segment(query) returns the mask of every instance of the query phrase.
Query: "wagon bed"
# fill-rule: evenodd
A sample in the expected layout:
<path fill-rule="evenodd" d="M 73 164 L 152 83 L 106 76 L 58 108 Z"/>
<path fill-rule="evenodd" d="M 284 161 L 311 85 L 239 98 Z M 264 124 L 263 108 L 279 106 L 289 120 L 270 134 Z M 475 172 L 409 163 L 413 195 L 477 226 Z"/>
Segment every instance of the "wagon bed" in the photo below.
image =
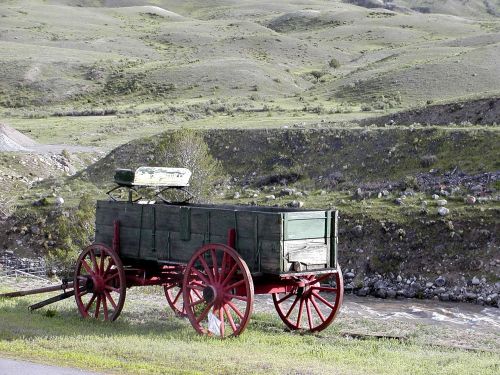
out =
<path fill-rule="evenodd" d="M 162 203 L 144 204 L 124 202 L 98 201 L 96 213 L 96 242 L 112 247 L 116 222 L 119 223 L 120 257 L 127 263 L 150 261 L 161 264 L 176 263 L 187 263 L 195 250 L 208 243 L 228 243 L 231 229 L 236 231 L 233 246 L 247 264 L 252 275 L 266 274 L 277 275 L 295 274 L 299 272 L 322 271 L 327 272 L 336 269 L 337 259 L 337 211 L 302 210 L 272 207 L 186 204 L 182 205 L 167 205 Z"/>

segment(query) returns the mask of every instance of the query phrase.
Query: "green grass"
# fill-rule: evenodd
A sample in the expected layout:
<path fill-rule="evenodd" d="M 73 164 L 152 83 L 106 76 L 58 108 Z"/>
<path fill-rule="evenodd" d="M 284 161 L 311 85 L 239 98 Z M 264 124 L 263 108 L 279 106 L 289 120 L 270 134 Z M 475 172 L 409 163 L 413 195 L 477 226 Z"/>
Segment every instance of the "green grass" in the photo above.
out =
<path fill-rule="evenodd" d="M 370 320 L 342 315 L 333 326 L 317 335 L 303 335 L 284 331 L 282 324 L 276 316 L 265 313 L 254 314 L 247 330 L 238 338 L 222 340 L 203 337 L 196 334 L 187 321 L 173 317 L 162 298 L 147 299 L 150 293 L 132 291 L 120 318 L 115 323 L 102 323 L 78 318 L 74 302 L 70 300 L 52 308 L 49 313 L 42 311 L 29 313 L 27 309 L 28 302 L 36 299 L 0 300 L 0 353 L 4 356 L 99 371 L 136 374 L 141 373 L 161 374 L 186 373 L 248 374 L 253 373 L 282 374 L 288 373 L 329 374 L 497 374 L 500 354 L 488 350 L 468 351 L 432 346 L 430 342 L 438 342 L 440 335 L 453 334 L 443 329 L 431 329 L 427 326 Z M 390 332 L 397 329 L 404 332 L 405 340 L 385 339 L 356 340 L 344 337 L 341 331 Z"/>

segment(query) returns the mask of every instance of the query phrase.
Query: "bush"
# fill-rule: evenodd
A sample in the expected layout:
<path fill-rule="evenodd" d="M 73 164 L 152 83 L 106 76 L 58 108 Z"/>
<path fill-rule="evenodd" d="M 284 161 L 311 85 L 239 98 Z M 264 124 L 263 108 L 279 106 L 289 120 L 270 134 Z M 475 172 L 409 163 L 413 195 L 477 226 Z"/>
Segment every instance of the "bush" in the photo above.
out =
<path fill-rule="evenodd" d="M 336 69 L 340 67 L 340 63 L 337 59 L 333 58 L 329 61 L 329 66 L 332 68 Z"/>
<path fill-rule="evenodd" d="M 91 244 L 94 235 L 95 211 L 95 199 L 86 193 L 81 199 L 77 209 L 67 212 L 60 212 L 51 228 L 52 236 L 56 241 L 56 246 L 53 248 L 49 248 L 47 256 L 47 263 L 58 270 L 62 274 L 72 275 L 74 268 L 74 263 L 82 249 Z"/>
<path fill-rule="evenodd" d="M 223 170 L 219 161 L 213 158 L 209 151 L 209 149 L 203 138 L 198 132 L 188 129 L 183 129 L 169 134 L 159 141 L 155 157 L 159 162 L 170 167 L 187 168 L 192 171 L 192 175 L 189 190 L 194 196 L 194 201 L 200 201 L 207 200 L 214 192 L 216 185 L 224 180 Z"/>

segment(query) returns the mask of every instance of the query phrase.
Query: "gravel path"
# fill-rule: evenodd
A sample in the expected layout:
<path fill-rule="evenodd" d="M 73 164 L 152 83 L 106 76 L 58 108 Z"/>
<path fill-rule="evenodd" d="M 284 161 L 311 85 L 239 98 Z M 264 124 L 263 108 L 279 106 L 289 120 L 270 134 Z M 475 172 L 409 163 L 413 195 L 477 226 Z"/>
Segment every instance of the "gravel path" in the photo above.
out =
<path fill-rule="evenodd" d="M 71 368 L 43 365 L 30 362 L 0 358 L 0 375 L 10 375 L 17 374 L 21 375 L 26 374 L 49 375 L 98 375 L 98 373 L 89 372 L 84 370 Z"/>

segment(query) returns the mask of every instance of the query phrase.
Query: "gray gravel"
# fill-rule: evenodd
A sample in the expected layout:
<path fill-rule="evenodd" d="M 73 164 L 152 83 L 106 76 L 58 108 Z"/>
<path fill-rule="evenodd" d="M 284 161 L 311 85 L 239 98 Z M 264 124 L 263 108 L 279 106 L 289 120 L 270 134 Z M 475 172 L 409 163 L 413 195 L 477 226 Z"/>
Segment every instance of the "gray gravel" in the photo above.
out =
<path fill-rule="evenodd" d="M 42 375 L 100 375 L 97 373 L 89 372 L 85 370 L 53 366 L 37 364 L 31 362 L 15 360 L 0 358 L 0 375 L 14 375 L 12 374 L 23 375 L 33 374 Z"/>

